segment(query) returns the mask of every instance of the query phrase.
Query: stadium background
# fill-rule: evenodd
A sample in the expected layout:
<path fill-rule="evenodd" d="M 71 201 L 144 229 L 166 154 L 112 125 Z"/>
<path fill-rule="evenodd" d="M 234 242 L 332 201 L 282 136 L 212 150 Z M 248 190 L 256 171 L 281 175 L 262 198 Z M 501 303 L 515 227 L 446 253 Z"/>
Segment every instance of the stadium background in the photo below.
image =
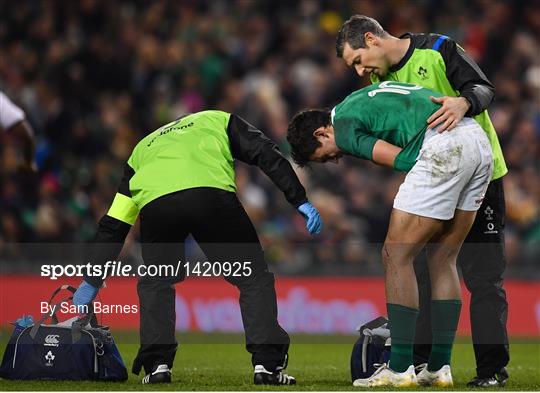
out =
<path fill-rule="evenodd" d="M 0 1 L 0 88 L 24 109 L 37 135 L 38 174 L 18 173 L 16 149 L 8 143 L 1 144 L 0 193 L 1 326 L 16 318 L 22 311 L 33 311 L 60 282 L 36 277 L 40 263 L 65 263 L 71 260 L 68 244 L 88 242 L 94 234 L 97 220 L 106 212 L 116 190 L 123 164 L 138 140 L 161 125 L 185 113 L 214 108 L 237 113 L 278 141 L 286 154 L 285 136 L 288 120 L 297 110 L 310 106 L 332 106 L 354 89 L 367 85 L 334 56 L 335 35 L 342 22 L 354 13 L 372 15 L 393 35 L 409 32 L 436 32 L 452 36 L 477 61 L 496 87 L 496 98 L 489 111 L 501 142 L 510 172 L 506 177 L 508 286 L 510 305 L 510 335 L 538 335 L 540 324 L 540 45 L 540 3 L 536 1 L 276 1 L 50 1 Z M 298 172 L 312 202 L 320 209 L 325 225 L 323 235 L 314 239 L 306 233 L 304 220 L 288 205 L 282 195 L 258 169 L 237 164 L 238 193 L 257 228 L 273 272 L 277 272 L 281 319 L 291 331 L 324 333 L 351 332 L 356 324 L 385 312 L 378 245 L 384 240 L 391 204 L 402 176 L 371 164 L 348 159 L 338 165 L 315 166 Z M 235 290 L 222 281 L 200 280 L 179 285 L 177 310 L 187 318 L 177 320 L 178 329 L 238 331 L 240 327 Z M 102 293 L 103 301 L 136 301 L 134 279 L 112 280 Z M 120 259 L 137 263 L 140 259 L 138 226 L 134 226 Z M 107 322 L 120 327 L 136 327 L 138 318 L 113 316 Z M 460 333 L 468 334 L 468 312 L 463 312 Z M 46 249 L 37 256 L 29 249 Z M 300 314 L 301 322 L 288 318 Z"/>

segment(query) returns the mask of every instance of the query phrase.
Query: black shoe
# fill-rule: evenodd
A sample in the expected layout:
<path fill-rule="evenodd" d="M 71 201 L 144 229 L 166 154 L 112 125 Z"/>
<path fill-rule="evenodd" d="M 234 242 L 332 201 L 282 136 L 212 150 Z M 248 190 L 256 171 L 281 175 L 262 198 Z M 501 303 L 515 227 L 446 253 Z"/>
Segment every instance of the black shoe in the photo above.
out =
<path fill-rule="evenodd" d="M 142 384 L 171 383 L 171 371 L 166 364 L 159 364 L 161 365 L 156 365 L 153 369 L 152 373 L 146 375 L 142 380 Z"/>
<path fill-rule="evenodd" d="M 290 376 L 283 372 L 283 368 L 278 366 L 274 372 L 268 371 L 265 367 L 261 365 L 256 365 L 254 371 L 254 385 L 295 385 L 296 381 L 294 377 Z"/>
<path fill-rule="evenodd" d="M 494 376 L 486 378 L 481 378 L 477 376 L 473 378 L 470 382 L 467 383 L 467 387 L 504 387 L 509 377 L 507 370 L 503 367 L 500 371 L 495 374 Z"/>

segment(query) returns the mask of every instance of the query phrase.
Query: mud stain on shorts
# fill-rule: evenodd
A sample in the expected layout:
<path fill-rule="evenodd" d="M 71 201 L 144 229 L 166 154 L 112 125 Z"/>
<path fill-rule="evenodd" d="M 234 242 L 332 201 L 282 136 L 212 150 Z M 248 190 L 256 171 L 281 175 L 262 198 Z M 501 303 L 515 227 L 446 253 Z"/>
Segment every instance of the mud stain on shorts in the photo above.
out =
<path fill-rule="evenodd" d="M 463 149 L 463 145 L 458 145 L 446 150 L 434 152 L 430 154 L 427 154 L 426 158 L 430 164 L 431 170 L 432 183 L 436 184 L 453 176 L 458 171 L 462 156 Z"/>

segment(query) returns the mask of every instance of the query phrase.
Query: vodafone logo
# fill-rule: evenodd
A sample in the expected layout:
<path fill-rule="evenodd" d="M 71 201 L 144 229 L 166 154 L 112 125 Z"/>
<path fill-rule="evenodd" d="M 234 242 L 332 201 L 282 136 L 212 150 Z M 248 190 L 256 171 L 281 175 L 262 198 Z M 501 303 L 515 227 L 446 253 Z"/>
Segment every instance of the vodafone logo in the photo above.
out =
<path fill-rule="evenodd" d="M 47 335 L 45 339 L 44 346 L 53 346 L 58 347 L 59 343 L 59 335 Z"/>
<path fill-rule="evenodd" d="M 353 300 L 340 299 L 337 295 L 333 298 L 323 299 L 315 297 L 309 289 L 301 286 L 293 286 L 285 296 L 278 299 L 279 321 L 283 328 L 289 332 L 314 333 L 322 334 L 327 333 L 352 333 L 358 325 L 371 320 L 378 316 L 380 312 L 374 302 L 368 298 Z M 243 331 L 243 326 L 237 299 L 233 297 L 225 297 L 218 299 L 207 299 L 196 297 L 190 301 L 177 294 L 176 299 L 176 329 L 185 331 L 194 328 L 207 332 L 216 331 L 239 332 Z"/>

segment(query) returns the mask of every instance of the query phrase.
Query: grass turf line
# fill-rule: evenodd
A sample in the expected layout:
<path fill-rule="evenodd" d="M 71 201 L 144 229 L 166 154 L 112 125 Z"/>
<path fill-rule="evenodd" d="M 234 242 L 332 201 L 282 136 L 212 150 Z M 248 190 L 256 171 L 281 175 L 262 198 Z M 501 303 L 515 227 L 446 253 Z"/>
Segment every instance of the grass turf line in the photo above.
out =
<path fill-rule="evenodd" d="M 294 390 L 313 391 L 320 390 L 341 391 L 363 390 L 351 387 L 349 366 L 350 354 L 356 336 L 320 336 L 298 335 L 293 336 L 290 351 L 290 362 L 287 371 L 297 378 L 298 384 L 293 387 L 260 387 L 252 384 L 252 368 L 249 355 L 244 349 L 242 337 L 238 335 L 182 333 L 177 335 L 179 342 L 183 342 L 177 354 L 173 371 L 173 383 L 169 385 L 139 385 L 142 375 L 136 376 L 130 373 L 128 382 L 118 383 L 63 381 L 16 381 L 0 380 L 0 391 L 72 390 L 77 391 L 152 390 L 182 391 L 237 390 Z M 511 362 L 508 368 L 511 377 L 504 390 L 540 390 L 540 340 L 530 340 L 516 339 L 511 341 Z M 474 355 L 469 339 L 462 339 L 455 345 L 452 363 L 455 390 L 468 390 L 465 383 L 475 375 Z M 123 357 L 129 370 L 138 348 L 134 333 L 116 333 L 115 337 Z M 9 335 L 3 331 L 0 337 L 0 350 L 2 355 Z M 410 390 L 440 390 L 442 389 L 418 388 Z M 390 390 L 381 388 L 369 390 Z"/>

